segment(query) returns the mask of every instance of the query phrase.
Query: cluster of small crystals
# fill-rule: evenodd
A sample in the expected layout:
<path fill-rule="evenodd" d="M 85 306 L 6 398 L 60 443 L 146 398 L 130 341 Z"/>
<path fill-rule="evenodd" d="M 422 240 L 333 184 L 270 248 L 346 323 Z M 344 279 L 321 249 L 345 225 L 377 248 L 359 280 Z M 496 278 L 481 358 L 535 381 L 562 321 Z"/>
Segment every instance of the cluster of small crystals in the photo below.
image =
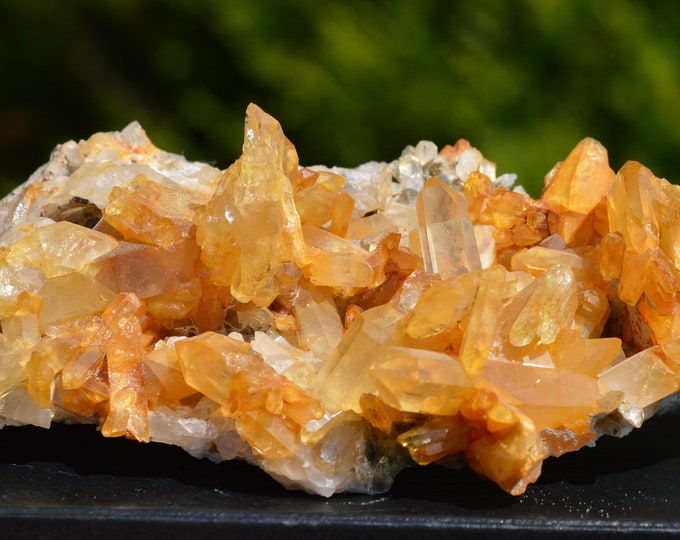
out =
<path fill-rule="evenodd" d="M 517 495 L 538 478 L 543 460 L 591 444 L 601 433 L 623 434 L 652 414 L 657 404 L 680 388 L 680 190 L 633 161 L 613 173 L 603 146 L 587 138 L 547 175 L 545 188 L 539 201 L 512 187 L 513 175 L 495 177 L 495 166 L 464 140 L 440 150 L 423 141 L 392 163 L 369 163 L 354 169 L 299 166 L 297 154 L 276 120 L 253 104 L 247 110 L 243 155 L 224 172 L 156 149 L 136 123 L 119 133 L 98 134 L 85 141 L 60 145 L 49 163 L 0 204 L 0 425 L 32 424 L 47 427 L 55 420 L 98 424 L 102 434 L 179 445 L 195 456 L 219 460 L 241 458 L 257 464 L 286 486 L 326 495 L 342 490 L 376 492 L 388 489 L 398 470 L 413 464 L 466 465 Z"/>

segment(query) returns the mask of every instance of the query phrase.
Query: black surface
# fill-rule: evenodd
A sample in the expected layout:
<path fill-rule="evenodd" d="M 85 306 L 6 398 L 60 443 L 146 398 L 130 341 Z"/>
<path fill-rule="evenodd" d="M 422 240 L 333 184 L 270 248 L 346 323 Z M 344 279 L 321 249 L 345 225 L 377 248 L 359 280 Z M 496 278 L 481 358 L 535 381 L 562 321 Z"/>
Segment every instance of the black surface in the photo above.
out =
<path fill-rule="evenodd" d="M 0 429 L 0 538 L 104 538 L 226 539 L 231 538 L 404 538 L 561 538 L 658 537 L 680 535 L 680 417 L 674 414 L 652 419 L 626 439 L 601 438 L 597 446 L 545 462 L 542 478 L 521 497 L 512 497 L 468 471 L 454 471 L 438 467 L 413 468 L 400 473 L 391 492 L 378 496 L 343 494 L 328 499 L 285 490 L 260 470 L 237 461 L 218 464 L 194 459 L 176 447 L 157 444 L 145 445 L 123 439 L 105 439 L 91 426 L 54 425 L 50 430 L 30 427 Z"/>

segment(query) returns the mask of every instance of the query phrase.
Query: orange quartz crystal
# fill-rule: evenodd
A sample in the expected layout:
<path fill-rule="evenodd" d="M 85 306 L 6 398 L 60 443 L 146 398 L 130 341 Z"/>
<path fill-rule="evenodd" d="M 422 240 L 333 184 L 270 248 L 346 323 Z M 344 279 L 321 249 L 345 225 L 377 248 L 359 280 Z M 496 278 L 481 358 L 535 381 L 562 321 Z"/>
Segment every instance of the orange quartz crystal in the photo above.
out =
<path fill-rule="evenodd" d="M 197 457 L 248 459 L 287 486 L 327 496 L 339 491 L 379 492 L 388 489 L 397 472 L 410 464 L 463 463 L 514 495 L 538 479 L 544 459 L 577 450 L 606 433 L 623 433 L 641 425 L 665 399 L 680 390 L 680 189 L 633 161 L 613 173 L 603 145 L 586 138 L 548 174 L 542 196 L 535 201 L 463 139 L 441 150 L 424 140 L 392 162 L 349 169 L 299 166 L 297 153 L 277 121 L 254 104 L 246 112 L 243 153 L 225 172 L 155 148 L 138 125 L 58 146 L 51 161 L 0 204 L 0 424 L 48 426 L 54 421 L 97 423 L 102 434 L 178 445 Z"/>

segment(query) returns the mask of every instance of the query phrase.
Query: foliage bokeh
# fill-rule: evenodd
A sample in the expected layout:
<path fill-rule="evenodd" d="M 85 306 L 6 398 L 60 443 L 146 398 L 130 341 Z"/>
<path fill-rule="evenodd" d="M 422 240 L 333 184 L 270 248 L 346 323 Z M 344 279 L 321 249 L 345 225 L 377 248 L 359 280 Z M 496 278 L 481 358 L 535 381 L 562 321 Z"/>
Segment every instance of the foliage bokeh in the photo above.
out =
<path fill-rule="evenodd" d="M 612 167 L 617 169 L 628 159 L 640 160 L 657 174 L 676 182 L 680 144 L 680 37 L 680 3 L 674 1 L 594 0 L 359 1 L 133 0 L 5 0 L 0 3 L 0 190 L 4 193 L 43 163 L 56 143 L 122 127 L 132 120 L 139 120 L 157 146 L 225 167 L 240 153 L 243 116 L 247 102 L 254 101 L 280 120 L 288 137 L 296 144 L 302 162 L 353 166 L 368 160 L 388 160 L 397 157 L 404 146 L 426 138 L 442 145 L 465 137 L 498 165 L 499 172 L 513 172 L 537 196 L 545 173 L 586 135 L 596 137 L 608 148 Z"/>

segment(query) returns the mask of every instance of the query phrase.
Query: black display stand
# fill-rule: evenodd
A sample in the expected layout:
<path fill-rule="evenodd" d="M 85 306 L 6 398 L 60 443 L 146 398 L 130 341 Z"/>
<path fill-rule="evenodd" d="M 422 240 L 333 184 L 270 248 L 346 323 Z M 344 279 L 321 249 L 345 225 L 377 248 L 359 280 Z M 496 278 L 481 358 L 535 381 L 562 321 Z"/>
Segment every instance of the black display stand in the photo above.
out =
<path fill-rule="evenodd" d="M 218 464 L 192 458 L 179 448 L 153 443 L 146 445 L 123 439 L 105 439 L 91 426 L 54 425 L 50 430 L 30 427 L 0 429 L 0 537 L 4 539 L 99 539 L 124 540 L 160 538 L 170 540 L 323 538 L 328 539 L 367 538 L 405 539 L 428 538 L 492 538 L 516 539 L 541 538 L 656 538 L 680 535 L 680 415 L 674 413 L 649 420 L 644 427 L 623 439 L 601 438 L 597 446 L 545 462 L 542 478 L 521 497 L 513 497 L 468 471 L 454 471 L 435 466 L 403 470 L 389 493 L 374 496 L 341 494 L 328 499 L 285 490 L 258 469 L 237 461 Z"/>

